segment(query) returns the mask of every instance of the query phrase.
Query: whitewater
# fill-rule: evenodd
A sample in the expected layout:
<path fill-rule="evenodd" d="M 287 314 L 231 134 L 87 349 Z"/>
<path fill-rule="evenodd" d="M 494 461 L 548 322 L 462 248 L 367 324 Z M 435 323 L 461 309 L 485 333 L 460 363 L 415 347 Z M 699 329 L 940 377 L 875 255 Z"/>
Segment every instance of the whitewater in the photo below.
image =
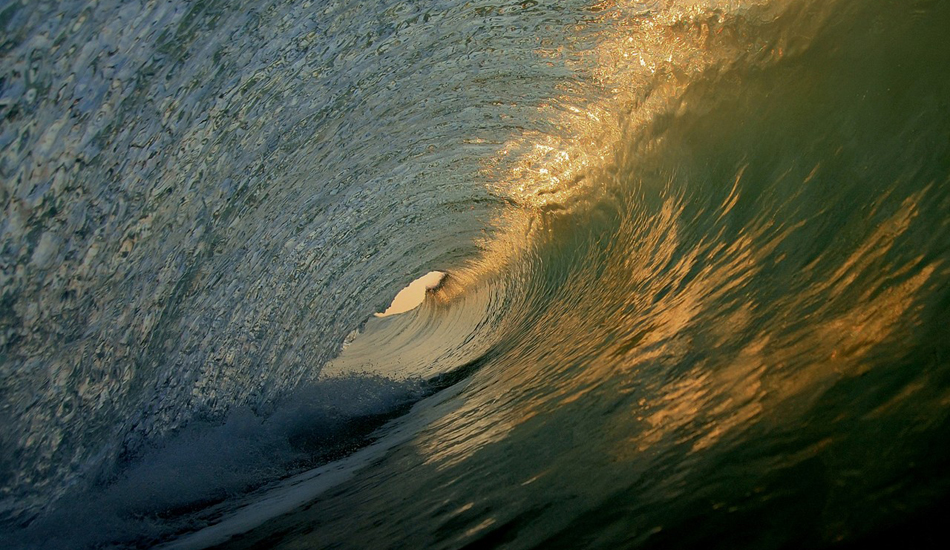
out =
<path fill-rule="evenodd" d="M 0 0 L 0 548 L 206 548 L 863 548 L 874 544 L 943 549 L 948 538 L 941 511 L 950 503 L 950 175 L 950 3 L 938 0 L 708 0 L 432 1 Z"/>

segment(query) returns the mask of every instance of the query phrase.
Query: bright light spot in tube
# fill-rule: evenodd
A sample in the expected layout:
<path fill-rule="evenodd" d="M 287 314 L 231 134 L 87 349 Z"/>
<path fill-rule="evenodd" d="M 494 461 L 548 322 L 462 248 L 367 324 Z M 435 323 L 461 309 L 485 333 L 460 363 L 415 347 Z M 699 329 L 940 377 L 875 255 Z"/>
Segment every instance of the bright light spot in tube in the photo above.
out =
<path fill-rule="evenodd" d="M 392 303 L 384 312 L 374 314 L 378 317 L 384 317 L 406 312 L 419 306 L 424 300 L 427 291 L 438 287 L 445 277 L 445 273 L 438 271 L 432 271 L 415 280 L 397 294 Z"/>

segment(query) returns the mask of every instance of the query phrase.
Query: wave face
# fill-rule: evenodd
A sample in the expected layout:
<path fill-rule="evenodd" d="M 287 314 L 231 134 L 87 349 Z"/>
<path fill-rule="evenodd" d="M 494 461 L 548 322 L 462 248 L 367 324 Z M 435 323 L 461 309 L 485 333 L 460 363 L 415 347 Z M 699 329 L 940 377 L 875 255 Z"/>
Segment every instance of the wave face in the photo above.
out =
<path fill-rule="evenodd" d="M 950 499 L 950 216 L 950 49 L 943 47 L 950 9 L 946 1 L 752 0 L 514 2 L 105 2 L 9 3 L 0 8 L 0 202 L 0 535 L 14 548 L 169 547 L 261 547 L 764 548 L 848 546 L 883 540 L 924 545 L 946 539 L 935 512 Z M 399 289 L 431 269 L 448 275 L 413 312 L 376 319 Z"/>

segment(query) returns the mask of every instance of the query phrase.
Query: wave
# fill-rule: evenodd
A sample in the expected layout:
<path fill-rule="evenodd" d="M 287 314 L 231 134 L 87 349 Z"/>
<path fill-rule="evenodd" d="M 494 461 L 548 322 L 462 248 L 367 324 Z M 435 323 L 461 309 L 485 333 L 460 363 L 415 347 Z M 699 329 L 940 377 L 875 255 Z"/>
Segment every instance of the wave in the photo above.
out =
<path fill-rule="evenodd" d="M 947 346 L 950 161 L 947 55 L 941 44 L 947 5 L 931 2 L 696 1 L 681 2 L 385 3 L 371 10 L 345 2 L 232 5 L 218 2 L 3 8 L 0 24 L 15 30 L 3 48 L 4 161 L 2 403 L 2 530 L 24 547 L 177 546 L 441 547 L 825 547 L 896 533 L 900 539 L 947 496 Z M 417 310 L 375 318 L 408 281 L 435 268 L 448 274 Z"/>

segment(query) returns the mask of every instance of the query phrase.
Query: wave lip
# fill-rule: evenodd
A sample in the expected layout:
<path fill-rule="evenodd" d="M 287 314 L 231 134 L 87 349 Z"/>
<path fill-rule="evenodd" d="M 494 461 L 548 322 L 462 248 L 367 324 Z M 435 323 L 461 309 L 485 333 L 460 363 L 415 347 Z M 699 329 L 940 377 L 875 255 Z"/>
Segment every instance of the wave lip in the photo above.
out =
<path fill-rule="evenodd" d="M 278 487 L 290 487 L 337 467 L 326 466 L 371 444 L 380 437 L 374 433 L 392 419 L 404 414 L 413 404 L 434 391 L 429 385 L 414 381 L 400 382 L 373 376 L 349 376 L 325 380 L 290 393 L 266 411 L 236 410 L 223 421 L 197 422 L 143 451 L 90 489 L 67 494 L 54 511 L 33 521 L 27 527 L 10 532 L 9 544 L 26 548 L 94 547 L 104 544 L 128 546 L 151 545 L 179 532 L 195 530 L 246 507 L 259 511 L 284 502 L 293 495 L 260 497 L 260 492 L 276 482 Z M 264 495 L 275 494 L 271 488 Z M 263 497 L 267 503 L 256 502 Z"/>

